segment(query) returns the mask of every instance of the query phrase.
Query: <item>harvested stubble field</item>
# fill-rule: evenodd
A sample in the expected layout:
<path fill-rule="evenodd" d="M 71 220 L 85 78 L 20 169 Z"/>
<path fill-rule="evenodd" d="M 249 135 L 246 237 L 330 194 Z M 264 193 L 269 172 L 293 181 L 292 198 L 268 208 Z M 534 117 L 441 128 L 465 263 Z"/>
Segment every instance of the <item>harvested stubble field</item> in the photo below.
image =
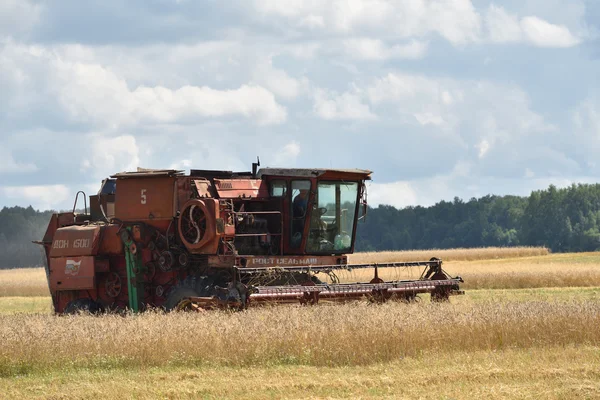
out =
<path fill-rule="evenodd" d="M 443 268 L 466 279 L 467 295 L 452 298 L 449 304 L 432 304 L 427 301 L 415 304 L 390 303 L 379 306 L 360 302 L 342 305 L 265 307 L 236 313 L 168 314 L 157 312 L 125 316 L 110 315 L 58 317 L 51 315 L 43 269 L 0 271 L 0 397 L 95 398 L 99 396 L 125 398 L 425 398 L 600 398 L 600 287 L 600 254 L 549 254 L 546 249 L 493 249 L 444 251 L 361 254 L 352 255 L 351 262 L 362 262 L 361 256 L 377 262 L 438 258 L 446 260 Z M 356 271 L 341 277 L 349 280 L 369 278 Z M 402 271 L 391 277 L 407 274 L 417 278 L 421 271 Z M 26 282 L 24 271 L 32 283 Z"/>

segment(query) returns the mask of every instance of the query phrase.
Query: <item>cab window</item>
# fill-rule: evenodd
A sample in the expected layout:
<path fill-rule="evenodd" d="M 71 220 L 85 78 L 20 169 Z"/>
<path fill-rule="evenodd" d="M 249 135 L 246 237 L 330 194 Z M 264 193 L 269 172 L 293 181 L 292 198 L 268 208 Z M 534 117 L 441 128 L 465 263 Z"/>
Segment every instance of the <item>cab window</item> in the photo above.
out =
<path fill-rule="evenodd" d="M 270 196 L 273 197 L 281 197 L 285 196 L 287 187 L 287 182 L 284 180 L 276 180 L 271 182 L 270 191 Z"/>

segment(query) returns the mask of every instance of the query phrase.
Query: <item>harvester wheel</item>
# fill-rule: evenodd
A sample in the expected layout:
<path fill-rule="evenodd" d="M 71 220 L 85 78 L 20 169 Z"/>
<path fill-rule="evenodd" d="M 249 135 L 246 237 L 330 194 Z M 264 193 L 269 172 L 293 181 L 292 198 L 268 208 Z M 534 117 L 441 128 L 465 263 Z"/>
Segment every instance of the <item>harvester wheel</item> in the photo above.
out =
<path fill-rule="evenodd" d="M 201 296 L 201 290 L 199 290 L 202 284 L 202 280 L 200 280 L 195 276 L 189 276 L 182 281 L 181 281 L 175 286 L 171 290 L 167 296 L 163 307 L 166 311 L 181 310 L 187 309 L 184 303 L 187 303 L 186 299 L 190 297 L 197 297 Z"/>
<path fill-rule="evenodd" d="M 65 314 L 76 314 L 80 312 L 86 312 L 94 314 L 100 313 L 104 311 L 102 305 L 89 298 L 79 298 L 81 299 L 74 300 L 68 303 L 63 312 Z"/>

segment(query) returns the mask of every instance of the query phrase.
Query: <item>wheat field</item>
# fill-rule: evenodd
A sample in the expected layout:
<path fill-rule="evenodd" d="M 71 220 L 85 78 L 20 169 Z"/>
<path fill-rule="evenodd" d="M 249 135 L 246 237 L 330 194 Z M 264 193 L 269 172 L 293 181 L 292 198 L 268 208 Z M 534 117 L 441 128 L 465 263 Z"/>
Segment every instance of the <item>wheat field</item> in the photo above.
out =
<path fill-rule="evenodd" d="M 422 250 L 392 251 L 361 252 L 349 255 L 349 262 L 354 264 L 367 263 L 379 263 L 401 261 L 426 261 L 433 257 L 437 257 L 445 261 L 469 261 L 499 259 L 543 256 L 551 254 L 548 248 L 542 247 L 531 247 L 524 246 L 520 247 L 496 247 L 474 248 L 438 249 Z"/>
<path fill-rule="evenodd" d="M 600 330 L 594 328 L 600 325 L 600 253 L 550 254 L 547 249 L 525 248 L 463 250 L 356 254 L 349 257 L 352 263 L 426 260 L 434 256 L 444 259 L 444 269 L 465 279 L 466 296 L 453 297 L 449 303 L 420 302 L 413 305 L 393 302 L 380 305 L 361 302 L 313 307 L 293 305 L 255 308 L 242 312 L 215 311 L 201 314 L 149 312 L 137 315 L 56 316 L 51 313 L 44 269 L 0 270 L 0 398 L 155 398 L 390 398 L 600 398 Z M 379 270 L 393 279 L 420 277 L 421 269 Z M 339 275 L 349 281 L 370 280 L 367 272 L 357 270 Z"/>
<path fill-rule="evenodd" d="M 0 270 L 0 297 L 23 296 L 49 296 L 50 294 L 46 277 L 45 272 L 43 268 L 21 268 L 15 269 Z"/>
<path fill-rule="evenodd" d="M 448 352 L 577 345 L 600 346 L 600 329 L 591 329 L 600 325 L 600 301 L 573 301 L 569 302 L 488 302 L 476 304 L 413 304 L 391 303 L 380 305 L 360 303 L 314 307 L 286 306 L 252 309 L 246 312 L 174 313 L 148 312 L 140 315 L 64 316 L 18 314 L 0 316 L 0 375 L 7 376 L 35 371 L 67 367 L 88 368 L 100 365 L 128 367 L 150 367 L 170 365 L 217 365 L 238 367 L 281 364 L 325 366 L 368 365 L 416 356 L 424 351 Z"/>
<path fill-rule="evenodd" d="M 595 399 L 600 397 L 600 353 L 596 346 L 549 346 L 542 349 L 507 349 L 498 351 L 438 352 L 424 352 L 415 357 L 404 357 L 391 362 L 368 365 L 335 367 L 292 365 L 279 365 L 243 367 L 203 366 L 177 366 L 154 368 L 124 368 L 106 369 L 101 367 L 70 369 L 63 373 L 52 370 L 46 373 L 21 375 L 17 378 L 0 378 L 0 398 L 15 399 L 27 398 L 42 399 L 162 399 L 252 400 L 279 399 L 468 399 L 478 398 L 494 400 L 515 399 Z"/>

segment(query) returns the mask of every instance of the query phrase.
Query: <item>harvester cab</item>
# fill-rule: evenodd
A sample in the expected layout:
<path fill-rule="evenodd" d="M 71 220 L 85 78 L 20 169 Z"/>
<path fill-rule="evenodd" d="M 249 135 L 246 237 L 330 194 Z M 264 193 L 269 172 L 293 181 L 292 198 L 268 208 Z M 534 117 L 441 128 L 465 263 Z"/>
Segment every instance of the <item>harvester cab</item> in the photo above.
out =
<path fill-rule="evenodd" d="M 419 293 L 431 293 L 433 299 L 442 300 L 459 293 L 460 277 L 452 278 L 443 271 L 441 259 L 413 262 L 350 264 L 347 256 L 354 251 L 357 223 L 367 212 L 365 181 L 370 179 L 371 172 L 366 170 L 257 168 L 255 163 L 251 172 L 192 170 L 188 175 L 176 170 L 146 170 L 118 173 L 104 180 L 98 193 L 89 197 L 90 208 L 82 214 L 71 212 L 54 214 L 42 242 L 47 256 L 47 274 L 55 311 L 60 313 L 81 310 L 129 309 L 137 311 L 152 307 L 171 309 L 243 308 L 264 302 L 316 304 L 319 300 L 338 301 L 366 298 L 377 302 L 393 298 L 412 300 Z M 380 268 L 407 268 L 420 267 L 423 271 L 418 279 L 385 281 L 379 277 Z M 339 278 L 341 271 L 363 271 L 374 270 L 368 282 L 348 283 Z"/>

